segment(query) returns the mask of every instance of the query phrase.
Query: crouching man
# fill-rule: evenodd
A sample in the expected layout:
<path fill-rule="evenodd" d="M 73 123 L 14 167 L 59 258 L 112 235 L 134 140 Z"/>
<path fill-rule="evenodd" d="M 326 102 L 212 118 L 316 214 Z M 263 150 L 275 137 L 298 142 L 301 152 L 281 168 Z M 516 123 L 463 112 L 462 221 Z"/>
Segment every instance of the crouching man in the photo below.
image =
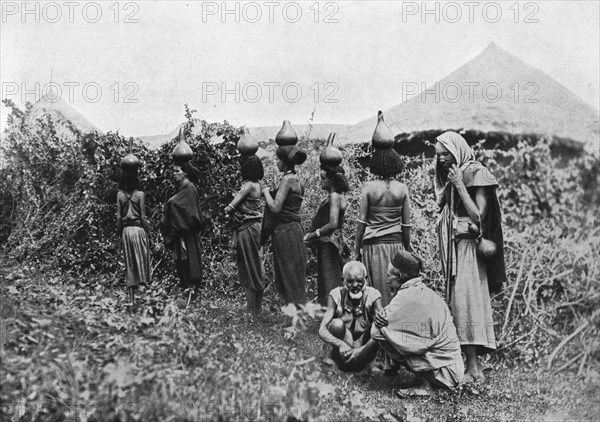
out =
<path fill-rule="evenodd" d="M 351 261 L 344 266 L 342 272 L 344 280 L 344 286 L 335 288 L 330 291 L 328 298 L 327 309 L 320 326 L 319 335 L 323 341 L 333 346 L 331 357 L 341 371 L 360 371 L 374 360 L 378 347 L 377 343 L 370 337 L 371 327 L 374 319 L 375 313 L 383 311 L 381 295 L 377 289 L 366 286 L 366 268 L 361 262 Z"/>
<path fill-rule="evenodd" d="M 394 296 L 383 312 L 377 314 L 371 332 L 371 338 L 378 342 L 392 360 L 405 366 L 417 375 L 418 384 L 415 388 L 402 389 L 397 392 L 398 397 L 427 396 L 431 394 L 433 387 L 450 388 L 457 386 L 463 380 L 464 368 L 458 337 L 449 308 L 442 298 L 424 284 L 420 276 L 422 261 L 417 255 L 403 250 L 397 253 L 388 267 L 388 283 Z"/>

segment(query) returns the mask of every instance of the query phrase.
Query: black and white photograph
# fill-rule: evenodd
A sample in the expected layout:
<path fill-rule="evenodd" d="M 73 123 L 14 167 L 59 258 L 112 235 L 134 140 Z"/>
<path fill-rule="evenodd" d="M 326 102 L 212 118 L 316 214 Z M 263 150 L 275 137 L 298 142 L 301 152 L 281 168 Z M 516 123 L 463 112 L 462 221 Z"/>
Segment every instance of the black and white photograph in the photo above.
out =
<path fill-rule="evenodd" d="M 10 422 L 245 422 L 595 421 L 600 413 L 600 41 L 600 0 L 478 1 L 212 1 L 186 0 L 0 1 L 0 420 Z"/>

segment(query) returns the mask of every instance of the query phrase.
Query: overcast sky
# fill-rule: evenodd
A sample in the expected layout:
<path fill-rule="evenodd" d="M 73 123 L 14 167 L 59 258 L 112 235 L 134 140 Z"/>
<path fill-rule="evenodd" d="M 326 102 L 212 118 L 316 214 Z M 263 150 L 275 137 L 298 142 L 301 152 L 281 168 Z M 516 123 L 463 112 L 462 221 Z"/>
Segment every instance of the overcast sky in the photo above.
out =
<path fill-rule="evenodd" d="M 150 2 L 29 2 L 25 11 L 22 2 L 2 1 L 0 73 L 2 96 L 22 105 L 23 98 L 33 103 L 52 79 L 61 89 L 60 96 L 104 131 L 119 129 L 125 135 L 149 135 L 167 133 L 184 119 L 183 103 L 198 111 L 198 118 L 250 126 L 280 125 L 283 119 L 304 124 L 315 108 L 315 123 L 355 123 L 402 102 L 402 82 L 433 83 L 474 57 L 492 41 L 557 80 L 598 110 L 599 104 L 600 2 L 427 2 L 426 15 L 421 2 L 228 2 L 225 16 L 223 2 L 166 1 Z M 2 107 L 2 129 L 8 112 Z"/>

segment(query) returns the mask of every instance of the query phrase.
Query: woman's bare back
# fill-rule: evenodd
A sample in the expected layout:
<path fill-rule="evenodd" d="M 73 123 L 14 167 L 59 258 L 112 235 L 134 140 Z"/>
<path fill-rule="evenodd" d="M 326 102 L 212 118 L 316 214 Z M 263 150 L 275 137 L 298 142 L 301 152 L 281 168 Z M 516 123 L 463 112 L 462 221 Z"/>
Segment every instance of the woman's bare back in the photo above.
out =
<path fill-rule="evenodd" d="M 400 182 L 394 180 L 388 182 L 384 180 L 375 180 L 367 183 L 364 188 L 368 198 L 369 205 L 374 206 L 399 207 L 403 205 L 405 198 L 408 193 L 408 189 L 406 185 Z"/>
<path fill-rule="evenodd" d="M 293 174 L 288 174 L 290 175 L 285 175 L 282 180 L 280 186 L 284 186 L 282 185 L 285 184 L 289 187 L 289 192 L 292 192 L 301 195 L 303 195 L 303 188 L 297 175 Z"/>
<path fill-rule="evenodd" d="M 261 186 L 260 182 L 256 182 L 248 181 L 245 186 L 249 191 L 247 197 L 253 199 L 260 199 L 261 197 Z"/>

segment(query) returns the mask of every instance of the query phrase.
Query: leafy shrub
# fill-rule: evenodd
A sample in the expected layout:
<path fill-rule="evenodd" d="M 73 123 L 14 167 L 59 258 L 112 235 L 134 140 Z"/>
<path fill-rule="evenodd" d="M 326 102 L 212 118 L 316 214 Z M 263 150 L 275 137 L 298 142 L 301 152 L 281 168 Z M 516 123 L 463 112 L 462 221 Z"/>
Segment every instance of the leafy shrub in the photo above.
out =
<path fill-rule="evenodd" d="M 47 117 L 28 124 L 27 113 L 19 110 L 9 101 L 4 102 L 14 110 L 7 120 L 9 124 L 2 147 L 3 165 L 1 170 L 0 193 L 0 214 L 9 218 L 3 219 L 2 240 L 8 252 L 18 260 L 28 259 L 57 266 L 74 274 L 115 273 L 122 269 L 121 248 L 115 225 L 115 206 L 121 158 L 128 153 L 128 141 L 117 133 L 82 135 L 72 127 L 72 138 L 58 136 L 53 120 Z M 203 200 L 203 213 L 206 219 L 206 229 L 203 233 L 206 261 L 220 260 L 227 249 L 229 234 L 223 208 L 231 199 L 233 189 L 240 183 L 235 146 L 241 131 L 226 123 L 207 123 L 193 118 L 193 112 L 186 108 L 188 142 L 195 152 L 192 162 L 200 171 L 199 193 Z M 171 179 L 171 152 L 177 140 L 172 140 L 157 150 L 151 150 L 139 142 L 133 143 L 133 152 L 144 163 L 139 174 L 146 196 L 147 210 L 152 229 L 152 252 L 158 275 L 164 274 L 171 264 L 168 254 L 162 247 L 159 229 L 165 202 L 175 192 Z M 215 137 L 220 137 L 225 141 L 217 145 L 210 141 Z"/>
<path fill-rule="evenodd" d="M 576 157 L 565 163 L 560 156 L 552 157 L 548 139 L 541 137 L 534 144 L 523 143 L 506 151 L 485 149 L 475 146 L 476 157 L 489 168 L 499 181 L 498 195 L 502 209 L 508 282 L 502 294 L 493 301 L 496 336 L 500 344 L 499 356 L 508 356 L 531 363 L 553 352 L 560 341 L 580 325 L 594 316 L 594 311 L 600 307 L 600 266 L 596 258 L 600 252 L 600 233 L 595 217 L 599 205 L 598 190 L 600 184 L 599 159 L 592 156 Z M 444 285 L 438 251 L 435 223 L 438 213 L 433 191 L 434 159 L 422 157 L 405 157 L 406 170 L 397 178 L 409 186 L 413 215 L 412 240 L 413 248 L 424 258 L 426 279 L 433 289 L 443 294 Z M 352 245 L 362 186 L 371 177 L 364 165 L 368 160 L 369 146 L 351 145 L 344 148 L 344 164 L 350 183 L 350 190 L 346 195 L 348 206 L 346 224 L 343 229 L 346 238 Z M 318 154 L 314 153 L 298 171 L 306 189 L 302 213 L 303 226 L 308 228 L 319 203 L 327 194 L 320 189 Z M 597 346 L 599 326 L 595 321 L 585 329 L 593 335 L 582 335 L 566 345 L 560 354 L 566 362 L 576 356 L 599 359 L 593 352 Z M 316 270 L 314 257 L 309 259 L 309 287 L 314 281 Z M 299 310 L 299 321 L 306 317 L 305 312 Z"/>
<path fill-rule="evenodd" d="M 567 363 L 575 356 L 598 360 L 594 339 L 598 337 L 598 323 L 592 318 L 600 300 L 598 253 L 600 249 L 596 213 L 599 205 L 600 165 L 598 158 L 584 155 L 567 160 L 552 156 L 548 140 L 542 137 L 533 142 L 523 142 L 506 151 L 480 148 L 486 140 L 475 146 L 477 156 L 499 179 L 498 195 L 502 205 L 506 245 L 506 261 L 509 280 L 501 297 L 494 301 L 496 332 L 501 342 L 501 352 L 530 362 L 554 351 L 560 340 L 588 321 L 580 335 L 561 347 L 553 356 L 564 356 Z M 3 144 L 0 172 L 0 238 L 9 254 L 20 261 L 27 260 L 37 266 L 47 264 L 79 276 L 102 273 L 113 275 L 122 274 L 121 242 L 115 234 L 115 205 L 120 160 L 127 152 L 127 140 L 117 133 L 83 135 L 70 125 L 74 137 L 66 139 L 57 133 L 56 123 L 46 117 L 30 124 L 27 118 L 31 106 L 22 111 L 5 101 L 12 108 Z M 186 108 L 188 142 L 195 153 L 193 162 L 200 170 L 202 183 L 198 184 L 207 224 L 203 236 L 208 287 L 222 293 L 230 292 L 236 280 L 235 266 L 227 257 L 230 233 L 223 209 L 241 183 L 235 146 L 241 130 L 226 123 L 209 123 L 193 118 L 194 111 Z M 434 159 L 423 156 L 406 158 L 406 170 L 399 176 L 410 188 L 413 213 L 412 244 L 425 261 L 427 279 L 433 288 L 442 293 L 443 286 L 434 227 L 438 212 L 433 193 Z M 150 150 L 139 142 L 134 143 L 133 151 L 144 163 L 140 174 L 147 198 L 148 213 L 152 227 L 152 252 L 156 279 L 172 279 L 171 259 L 162 246 L 159 229 L 165 202 L 173 193 L 170 154 L 177 140 L 172 140 L 157 150 Z M 352 246 L 362 185 L 371 177 L 365 167 L 369 154 L 369 145 L 343 146 L 350 191 L 346 195 L 348 209 L 343 233 Z M 320 189 L 318 154 L 324 140 L 302 139 L 299 146 L 309 153 L 309 160 L 297 169 L 305 187 L 305 200 L 302 210 L 302 225 L 308 228 L 320 202 L 327 194 Z M 281 176 L 267 160 L 263 184 L 274 187 Z M 315 294 L 316 261 L 310 256 L 307 275 L 309 295 Z M 268 281 L 273 279 L 269 248 L 265 254 Z M 224 142 L 212 143 L 216 137 Z"/>

